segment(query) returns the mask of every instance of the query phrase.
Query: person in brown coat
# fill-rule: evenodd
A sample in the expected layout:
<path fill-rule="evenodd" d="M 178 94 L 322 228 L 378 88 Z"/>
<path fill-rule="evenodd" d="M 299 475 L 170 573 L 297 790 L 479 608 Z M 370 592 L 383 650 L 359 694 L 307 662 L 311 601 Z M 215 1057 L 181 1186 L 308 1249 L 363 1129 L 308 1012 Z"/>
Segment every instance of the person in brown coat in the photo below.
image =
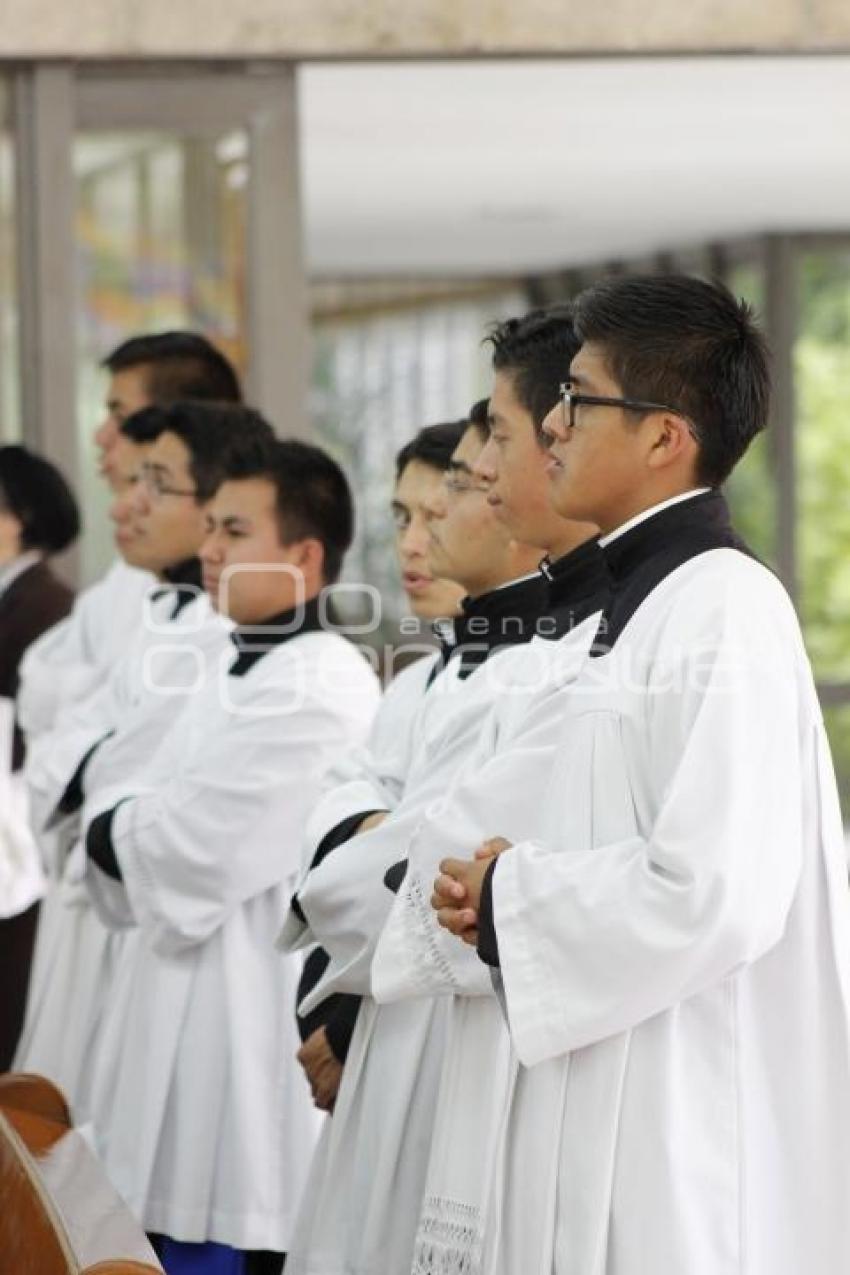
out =
<path fill-rule="evenodd" d="M 13 700 L 17 689 L 19 667 L 27 646 L 71 611 L 73 591 L 53 573 L 47 560 L 72 544 L 80 531 L 80 520 L 76 500 L 60 472 L 48 461 L 21 446 L 0 446 L 0 697 Z M 38 901 L 9 917 L 0 898 L 0 1017 L 0 1072 L 9 1067 L 21 1028 L 38 914 Z M 24 745 L 20 731 L 15 728 L 11 757 L 0 757 L 0 766 L 15 773 L 23 765 Z"/>

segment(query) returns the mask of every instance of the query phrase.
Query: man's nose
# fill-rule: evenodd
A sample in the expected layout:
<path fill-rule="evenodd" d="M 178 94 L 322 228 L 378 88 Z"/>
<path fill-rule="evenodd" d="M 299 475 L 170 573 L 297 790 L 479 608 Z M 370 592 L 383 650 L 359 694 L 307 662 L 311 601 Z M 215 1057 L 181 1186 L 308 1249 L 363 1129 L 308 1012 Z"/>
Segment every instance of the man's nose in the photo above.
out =
<path fill-rule="evenodd" d="M 420 556 L 426 552 L 428 544 L 427 524 L 421 513 L 418 512 L 412 515 L 402 537 L 400 547 L 402 554 L 408 557 Z"/>
<path fill-rule="evenodd" d="M 477 479 L 492 484 L 498 476 L 497 459 L 497 451 L 495 443 L 492 438 L 489 438 L 472 464 L 472 473 Z"/>
<path fill-rule="evenodd" d="M 212 563 L 218 560 L 221 555 L 221 548 L 220 539 L 215 531 L 210 531 L 205 536 L 198 551 L 198 555 L 201 560 L 205 562 Z"/>
<path fill-rule="evenodd" d="M 111 521 L 117 525 L 128 521 L 130 514 L 130 500 L 127 495 L 122 495 L 111 502 L 108 509 L 108 515 Z"/>
<path fill-rule="evenodd" d="M 558 401 L 543 420 L 541 428 L 546 441 L 566 441 L 569 433 L 563 401 Z"/>

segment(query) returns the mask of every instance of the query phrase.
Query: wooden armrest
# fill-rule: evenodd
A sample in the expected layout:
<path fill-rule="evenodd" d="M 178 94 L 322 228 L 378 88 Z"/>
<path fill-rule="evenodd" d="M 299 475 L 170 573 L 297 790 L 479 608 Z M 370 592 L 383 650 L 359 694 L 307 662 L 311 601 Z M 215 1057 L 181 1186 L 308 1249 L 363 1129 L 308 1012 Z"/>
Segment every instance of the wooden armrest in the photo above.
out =
<path fill-rule="evenodd" d="M 11 1109 L 28 1112 L 68 1128 L 73 1126 L 69 1107 L 63 1094 L 51 1081 L 44 1077 L 25 1073 L 0 1073 L 0 1108 Z"/>
<path fill-rule="evenodd" d="M 135 1262 L 101 1262 L 94 1266 L 86 1268 L 81 1275 L 162 1275 L 161 1269 Z"/>
<path fill-rule="evenodd" d="M 144 1232 L 110 1184 L 87 1142 L 70 1124 L 67 1106 L 59 1090 L 39 1077 L 9 1075 L 0 1077 L 0 1195 L 5 1205 L 0 1211 L 0 1270 L 16 1275 L 163 1275 Z"/>

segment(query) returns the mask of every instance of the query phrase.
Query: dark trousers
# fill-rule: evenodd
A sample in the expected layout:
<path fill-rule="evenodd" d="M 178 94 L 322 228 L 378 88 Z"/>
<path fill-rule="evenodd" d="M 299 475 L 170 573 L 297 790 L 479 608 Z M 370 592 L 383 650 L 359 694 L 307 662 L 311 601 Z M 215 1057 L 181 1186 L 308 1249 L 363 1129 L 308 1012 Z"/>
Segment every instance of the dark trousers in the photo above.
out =
<path fill-rule="evenodd" d="M 0 1072 L 10 1070 L 23 1025 L 28 987 L 40 905 L 36 902 L 22 914 L 0 920 L 0 1035 Z"/>

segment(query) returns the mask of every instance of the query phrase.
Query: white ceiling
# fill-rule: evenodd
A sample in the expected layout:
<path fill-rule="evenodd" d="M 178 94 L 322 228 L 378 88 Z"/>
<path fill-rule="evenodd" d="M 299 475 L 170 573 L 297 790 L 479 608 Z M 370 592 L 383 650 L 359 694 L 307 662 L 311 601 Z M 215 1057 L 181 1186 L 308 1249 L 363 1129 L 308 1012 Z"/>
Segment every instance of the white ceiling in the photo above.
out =
<path fill-rule="evenodd" d="M 826 56 L 319 65 L 302 67 L 300 85 L 307 243 L 311 269 L 320 274 L 511 274 L 634 255 L 770 230 L 850 229 L 850 58 Z"/>

